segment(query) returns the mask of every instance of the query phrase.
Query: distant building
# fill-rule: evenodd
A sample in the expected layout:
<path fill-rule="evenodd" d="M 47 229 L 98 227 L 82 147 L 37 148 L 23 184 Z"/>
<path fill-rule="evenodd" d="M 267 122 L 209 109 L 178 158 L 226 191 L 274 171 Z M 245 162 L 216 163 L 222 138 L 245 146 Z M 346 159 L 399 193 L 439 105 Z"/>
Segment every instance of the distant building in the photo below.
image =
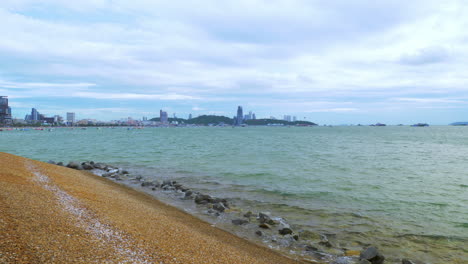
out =
<path fill-rule="evenodd" d="M 38 109 L 32 108 L 31 113 L 31 121 L 36 122 L 34 121 L 39 121 L 40 119 L 40 115 L 38 111 L 36 110 Z"/>
<path fill-rule="evenodd" d="M 192 119 L 192 114 L 189 114 L 188 118 L 189 120 Z"/>
<path fill-rule="evenodd" d="M 143 117 L 142 120 L 143 121 L 147 121 L 147 117 Z"/>
<path fill-rule="evenodd" d="M 293 116 L 293 122 L 296 122 L 297 120 L 296 116 Z"/>
<path fill-rule="evenodd" d="M 291 122 L 291 116 L 289 115 L 284 115 L 284 120 L 290 122 Z"/>
<path fill-rule="evenodd" d="M 0 124 L 11 124 L 12 120 L 11 113 L 11 109 L 9 106 L 8 101 L 8 97 L 6 96 L 0 96 Z"/>
<path fill-rule="evenodd" d="M 67 125 L 74 125 L 76 121 L 75 118 L 75 113 L 73 112 L 67 112 L 66 116 L 67 120 Z"/>
<path fill-rule="evenodd" d="M 234 124 L 238 126 L 242 125 L 243 121 L 243 111 L 242 106 L 238 106 L 236 121 L 236 124 Z"/>
<path fill-rule="evenodd" d="M 163 123 L 168 123 L 168 113 L 162 110 L 160 110 L 160 122 Z"/>
<path fill-rule="evenodd" d="M 255 113 L 253 113 L 252 118 L 254 120 L 256 120 L 256 116 Z"/>

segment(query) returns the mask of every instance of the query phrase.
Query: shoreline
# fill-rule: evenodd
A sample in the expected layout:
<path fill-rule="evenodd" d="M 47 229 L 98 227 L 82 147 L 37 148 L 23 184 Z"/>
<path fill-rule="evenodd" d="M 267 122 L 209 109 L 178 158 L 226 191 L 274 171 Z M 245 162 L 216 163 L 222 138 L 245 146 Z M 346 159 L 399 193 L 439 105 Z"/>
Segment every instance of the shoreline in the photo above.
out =
<path fill-rule="evenodd" d="M 274 251 L 233 235 L 174 207 L 163 203 L 146 194 L 87 172 L 69 169 L 0 152 L 0 164 L 2 169 L 0 173 L 0 204 L 2 213 L 0 217 L 0 226 L 7 231 L 0 234 L 0 262 L 5 263 L 27 262 L 32 263 L 77 261 L 82 263 L 95 262 L 168 263 L 305 263 L 288 258 Z"/>

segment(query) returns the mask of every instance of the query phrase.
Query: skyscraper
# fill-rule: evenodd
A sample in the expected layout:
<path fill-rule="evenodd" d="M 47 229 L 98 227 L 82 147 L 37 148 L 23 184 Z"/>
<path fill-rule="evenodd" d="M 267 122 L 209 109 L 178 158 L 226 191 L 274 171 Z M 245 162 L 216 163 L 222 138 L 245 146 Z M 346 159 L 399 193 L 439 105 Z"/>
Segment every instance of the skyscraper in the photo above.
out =
<path fill-rule="evenodd" d="M 34 121 L 39 121 L 39 112 L 36 110 L 38 109 L 32 108 L 31 113 L 31 120 Z"/>
<path fill-rule="evenodd" d="M 192 114 L 189 114 L 188 118 L 189 120 L 192 119 Z"/>
<path fill-rule="evenodd" d="M 8 97 L 6 96 L 0 96 L 0 124 L 7 124 L 11 123 L 12 119 L 11 114 L 11 109 L 8 104 Z"/>
<path fill-rule="evenodd" d="M 67 115 L 67 124 L 70 125 L 74 125 L 75 121 L 75 113 L 73 112 L 67 112 L 66 117 Z"/>
<path fill-rule="evenodd" d="M 236 125 L 238 126 L 242 125 L 243 121 L 243 111 L 242 106 L 238 106 L 237 115 L 236 121 Z"/>
<path fill-rule="evenodd" d="M 162 110 L 160 110 L 160 122 L 163 123 L 168 123 L 168 113 Z"/>

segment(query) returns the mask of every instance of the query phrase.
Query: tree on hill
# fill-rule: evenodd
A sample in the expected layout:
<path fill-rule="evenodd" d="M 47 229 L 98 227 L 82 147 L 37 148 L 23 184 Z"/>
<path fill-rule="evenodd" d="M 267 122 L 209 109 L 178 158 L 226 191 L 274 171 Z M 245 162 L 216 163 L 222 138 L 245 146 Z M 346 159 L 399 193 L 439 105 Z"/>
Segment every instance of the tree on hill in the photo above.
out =
<path fill-rule="evenodd" d="M 307 121 L 299 121 L 289 122 L 284 120 L 268 119 L 256 119 L 254 120 L 245 120 L 244 122 L 245 124 L 254 126 L 256 125 L 258 126 L 272 124 L 292 125 L 307 125 L 311 126 L 316 125 L 315 123 Z"/>
<path fill-rule="evenodd" d="M 232 125 L 233 121 L 233 119 L 228 117 L 223 116 L 209 115 L 203 115 L 185 121 L 189 124 L 207 125 L 212 124 L 217 125 L 221 123 L 228 125 Z"/>

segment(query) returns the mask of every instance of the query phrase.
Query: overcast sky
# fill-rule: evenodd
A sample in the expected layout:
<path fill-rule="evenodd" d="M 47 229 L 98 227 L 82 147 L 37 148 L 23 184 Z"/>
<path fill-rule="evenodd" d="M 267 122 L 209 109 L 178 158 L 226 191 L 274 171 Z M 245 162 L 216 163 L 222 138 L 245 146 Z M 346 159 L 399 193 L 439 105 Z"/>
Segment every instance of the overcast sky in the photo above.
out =
<path fill-rule="evenodd" d="M 445 124 L 456 121 L 468 121 L 468 4 L 461 0 L 395 0 L 391 1 L 359 0 L 277 0 L 195 1 L 119 0 L 0 0 L 0 95 L 9 95 L 14 117 L 22 118 L 33 107 L 48 115 L 76 112 L 77 118 L 116 119 L 126 117 L 158 116 L 161 108 L 180 116 L 211 114 L 234 116 L 238 105 L 242 105 L 245 111 L 251 110 L 261 117 L 291 115 L 322 124 L 336 124 L 385 122 L 391 124 L 425 122 L 433 124 Z"/>

